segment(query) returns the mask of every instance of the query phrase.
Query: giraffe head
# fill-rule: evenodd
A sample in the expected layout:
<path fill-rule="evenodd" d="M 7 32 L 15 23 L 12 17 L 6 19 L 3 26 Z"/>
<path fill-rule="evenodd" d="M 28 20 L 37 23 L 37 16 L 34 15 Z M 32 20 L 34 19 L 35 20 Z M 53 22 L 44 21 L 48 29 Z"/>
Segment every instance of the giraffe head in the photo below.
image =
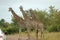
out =
<path fill-rule="evenodd" d="M 32 9 L 28 10 L 31 11 L 32 11 Z"/>
<path fill-rule="evenodd" d="M 22 6 L 19 7 L 20 9 L 21 12 L 23 9 L 23 7 Z"/>
<path fill-rule="evenodd" d="M 12 10 L 11 6 L 8 11 L 11 11 Z"/>

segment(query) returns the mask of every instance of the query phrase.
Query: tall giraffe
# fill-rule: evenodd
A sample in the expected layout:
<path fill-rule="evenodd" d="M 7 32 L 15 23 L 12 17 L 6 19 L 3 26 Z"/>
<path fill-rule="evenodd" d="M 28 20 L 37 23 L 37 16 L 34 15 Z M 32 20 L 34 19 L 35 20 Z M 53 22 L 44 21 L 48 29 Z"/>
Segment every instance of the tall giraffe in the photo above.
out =
<path fill-rule="evenodd" d="M 43 40 L 43 26 L 44 28 L 43 23 L 42 21 L 39 22 L 36 16 L 34 11 L 31 9 L 30 8 L 30 12 L 32 17 L 33 23 L 38 23 L 35 25 L 37 25 L 36 29 L 37 27 L 36 32 L 36 40 L 38 40 L 38 28 L 40 28 L 41 32 L 41 40 Z"/>
<path fill-rule="evenodd" d="M 38 27 L 37 18 L 34 12 L 34 10 L 33 12 L 31 8 L 30 10 L 29 10 L 32 17 L 32 25 L 33 23 L 35 28 L 36 34 L 36 40 L 38 40 L 38 29 L 37 25 Z"/>
<path fill-rule="evenodd" d="M 30 22 L 31 18 L 28 16 L 27 15 L 25 11 L 24 11 L 22 6 L 19 7 L 19 8 L 22 13 L 23 14 L 26 25 L 28 36 L 28 40 L 30 40 L 30 30 L 31 22 L 30 24 L 31 20 Z"/>
<path fill-rule="evenodd" d="M 19 38 L 21 35 L 20 36 L 21 31 L 21 26 L 25 25 L 24 22 L 24 20 L 16 14 L 12 8 L 10 6 L 9 10 L 12 14 L 14 18 L 17 22 L 18 26 L 20 26 L 19 29 Z M 18 39 L 20 40 L 20 38 Z"/>
<path fill-rule="evenodd" d="M 32 20 L 28 15 L 27 17 L 27 13 L 23 10 L 22 6 L 20 6 L 20 11 L 22 11 L 24 17 L 27 22 L 28 22 L 33 25 L 36 31 L 36 40 L 38 40 L 38 28 L 37 25 L 38 27 L 37 19 L 34 13 L 32 16 Z M 29 21 L 30 21 L 31 22 L 29 22 Z"/>

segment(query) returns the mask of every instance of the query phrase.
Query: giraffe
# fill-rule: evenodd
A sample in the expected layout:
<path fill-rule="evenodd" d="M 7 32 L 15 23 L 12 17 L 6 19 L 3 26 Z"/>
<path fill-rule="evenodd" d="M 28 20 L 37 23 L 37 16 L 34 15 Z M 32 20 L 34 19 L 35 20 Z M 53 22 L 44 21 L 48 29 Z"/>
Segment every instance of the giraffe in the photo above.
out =
<path fill-rule="evenodd" d="M 38 40 L 38 27 L 36 26 L 41 26 L 41 23 L 39 23 L 35 14 L 32 14 L 33 13 L 30 9 L 31 15 L 32 13 L 31 17 L 32 15 L 32 19 L 29 17 L 28 17 L 26 12 L 24 11 L 22 6 L 20 6 L 20 12 L 21 10 L 26 21 L 28 21 L 28 22 L 33 25 L 36 31 L 36 40 Z M 29 21 L 30 21 L 31 22 L 29 22 Z M 42 26 L 43 26 L 43 25 L 42 24 Z M 42 34 L 42 33 L 41 32 L 41 34 Z"/>
<path fill-rule="evenodd" d="M 23 18 L 19 17 L 10 6 L 9 10 L 12 14 L 15 19 L 16 20 L 19 27 L 19 38 L 21 35 L 20 36 L 21 31 L 21 26 L 25 25 L 24 22 Z M 18 39 L 20 40 L 20 38 Z"/>
<path fill-rule="evenodd" d="M 43 29 L 43 24 L 38 22 L 35 14 L 32 12 L 33 10 L 32 11 L 30 10 L 32 16 L 32 20 L 29 16 L 28 17 L 25 11 L 23 10 L 22 6 L 20 6 L 20 10 L 23 14 L 24 18 L 25 18 L 23 22 L 25 23 L 27 30 L 28 35 L 28 39 L 30 40 L 30 31 L 28 26 L 30 26 L 30 24 L 34 25 L 36 29 L 36 40 L 38 40 L 38 27 L 36 26 L 42 26 L 41 29 L 41 31 Z M 11 13 L 12 12 L 14 17 L 15 17 L 18 22 L 19 26 L 20 25 L 20 21 L 22 23 L 20 20 L 19 17 L 16 17 L 18 16 L 14 14 L 15 12 L 13 10 L 11 11 L 12 8 L 10 8 Z M 43 34 L 43 31 L 40 32 L 42 33 L 40 34 Z M 17 20 L 18 18 L 19 20 Z M 40 36 L 42 37 L 42 35 Z"/>
<path fill-rule="evenodd" d="M 28 36 L 28 40 L 30 40 L 30 30 L 31 22 L 30 24 L 31 20 L 30 22 L 31 18 L 28 16 L 27 15 L 25 11 L 24 11 L 22 6 L 19 7 L 19 8 L 22 13 L 23 14 L 26 26 L 28 35 L 26 36 Z"/>
<path fill-rule="evenodd" d="M 41 40 L 43 40 L 43 27 L 45 27 L 43 26 L 43 22 L 42 21 L 39 22 L 36 16 L 35 13 L 32 9 L 29 10 L 32 17 L 32 18 L 33 21 L 32 22 L 35 23 L 37 26 L 36 26 L 36 40 L 38 40 L 38 28 L 40 28 L 41 31 Z M 37 23 L 37 24 L 36 23 Z"/>
<path fill-rule="evenodd" d="M 38 24 L 37 26 L 38 22 L 37 24 L 37 18 L 35 14 L 33 14 L 33 11 L 31 9 L 29 10 L 32 17 L 32 23 L 34 26 L 34 28 L 36 32 L 36 40 L 38 40 L 38 26 L 37 28 Z"/>

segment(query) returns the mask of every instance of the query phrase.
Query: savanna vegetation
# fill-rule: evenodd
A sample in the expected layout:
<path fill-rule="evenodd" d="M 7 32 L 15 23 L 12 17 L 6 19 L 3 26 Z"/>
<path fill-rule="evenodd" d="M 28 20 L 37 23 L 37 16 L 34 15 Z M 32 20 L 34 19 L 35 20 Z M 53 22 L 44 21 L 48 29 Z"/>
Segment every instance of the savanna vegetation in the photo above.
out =
<path fill-rule="evenodd" d="M 33 11 L 35 12 L 39 22 L 41 19 L 44 24 L 44 30 L 48 32 L 60 32 L 60 10 L 56 9 L 54 6 L 50 6 L 48 11 L 44 10 L 41 10 L 37 9 Z M 12 17 L 11 21 L 12 19 L 12 22 L 11 23 L 7 22 L 3 19 L 0 20 L 0 27 L 3 31 L 4 32 L 7 34 L 11 34 L 18 33 L 19 29 L 19 25 L 18 27 L 16 20 Z M 26 30 L 26 28 L 22 28 L 22 32 L 25 32 Z M 31 28 L 31 31 L 35 29 Z M 28 9 L 27 11 L 29 11 Z M 28 13 L 28 15 L 29 15 L 29 14 Z"/>

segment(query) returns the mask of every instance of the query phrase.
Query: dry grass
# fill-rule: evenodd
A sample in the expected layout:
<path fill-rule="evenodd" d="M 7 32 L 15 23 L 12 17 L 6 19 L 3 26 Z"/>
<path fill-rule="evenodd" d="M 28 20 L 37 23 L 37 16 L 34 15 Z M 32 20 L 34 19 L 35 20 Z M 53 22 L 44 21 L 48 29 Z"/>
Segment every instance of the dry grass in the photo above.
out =
<path fill-rule="evenodd" d="M 51 33 L 44 33 L 44 40 L 60 40 L 60 32 L 53 32 Z M 17 40 L 18 38 L 18 34 L 13 34 L 15 35 L 7 35 L 7 39 L 10 40 L 8 39 L 13 40 Z M 22 39 L 27 37 L 27 34 L 25 33 L 21 33 L 21 35 L 23 38 Z M 31 38 L 35 38 L 35 33 L 33 32 L 30 33 Z M 40 38 L 40 32 L 39 34 L 39 40 Z"/>
<path fill-rule="evenodd" d="M 53 32 L 55 33 L 51 32 L 53 33 L 45 33 L 44 35 L 44 39 L 47 40 L 60 40 L 60 32 Z"/>

